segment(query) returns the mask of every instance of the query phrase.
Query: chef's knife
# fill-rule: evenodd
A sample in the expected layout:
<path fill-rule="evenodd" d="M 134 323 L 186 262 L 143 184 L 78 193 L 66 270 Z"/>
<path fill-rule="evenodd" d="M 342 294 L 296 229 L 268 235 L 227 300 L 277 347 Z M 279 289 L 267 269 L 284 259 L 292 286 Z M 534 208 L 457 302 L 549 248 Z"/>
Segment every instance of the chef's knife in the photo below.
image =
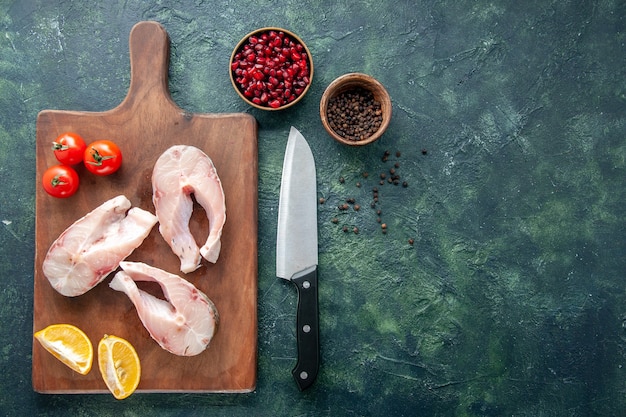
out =
<path fill-rule="evenodd" d="M 317 271 L 318 257 L 316 178 L 314 158 L 306 140 L 296 128 L 291 127 L 284 158 L 279 204 L 277 235 L 276 273 L 278 277 L 292 281 L 297 286 L 298 304 L 296 319 L 297 333 L 297 363 L 292 373 L 300 391 L 310 387 L 316 379 L 319 367 L 318 287 Z"/>

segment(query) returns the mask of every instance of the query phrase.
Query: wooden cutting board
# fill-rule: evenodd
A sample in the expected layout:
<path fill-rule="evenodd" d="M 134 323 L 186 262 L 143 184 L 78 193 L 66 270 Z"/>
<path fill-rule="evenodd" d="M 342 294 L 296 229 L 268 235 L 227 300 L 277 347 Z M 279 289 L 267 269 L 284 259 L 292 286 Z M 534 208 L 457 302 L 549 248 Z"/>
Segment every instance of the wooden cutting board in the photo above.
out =
<path fill-rule="evenodd" d="M 248 392 L 254 390 L 256 381 L 257 335 L 257 221 L 258 149 L 256 120 L 248 114 L 193 114 L 182 110 L 172 101 L 168 88 L 169 38 L 163 27 L 156 22 L 139 22 L 130 32 L 131 83 L 127 96 L 119 106 L 106 112 L 90 112 L 45 110 L 38 115 L 36 133 L 37 175 L 36 208 L 36 247 L 34 277 L 34 332 L 54 323 L 71 323 L 84 330 L 95 346 L 105 333 L 127 338 L 135 346 L 141 361 L 142 373 L 137 392 Z M 120 194 L 126 195 L 134 205 L 153 213 L 151 175 L 155 161 L 169 147 L 177 144 L 193 145 L 203 150 L 212 158 L 222 182 L 226 198 L 227 218 L 223 233 L 220 257 L 215 265 L 204 261 L 201 269 L 186 275 L 179 271 L 179 262 L 155 227 L 143 243 L 128 259 L 147 263 L 184 277 L 206 293 L 214 302 L 220 314 L 219 329 L 207 350 L 195 357 L 178 357 L 163 350 L 151 339 L 126 296 L 108 287 L 112 275 L 85 295 L 69 298 L 56 293 L 42 272 L 42 262 L 52 242 L 72 223 L 108 199 Z M 77 132 L 88 142 L 108 138 L 119 144 L 124 158 L 121 170 L 109 177 L 97 177 L 79 166 L 80 186 L 78 193 L 68 199 L 58 199 L 48 196 L 41 187 L 41 176 L 46 169 L 57 163 L 50 146 L 58 135 L 67 131 Z M 34 391 L 45 393 L 87 393 L 108 392 L 99 372 L 96 360 L 90 373 L 84 377 L 72 371 L 46 351 L 33 338 L 32 373 Z M 196 203 L 190 225 L 197 240 L 202 243 L 208 234 L 208 222 L 202 208 Z M 162 297 L 157 286 L 145 290 Z"/>

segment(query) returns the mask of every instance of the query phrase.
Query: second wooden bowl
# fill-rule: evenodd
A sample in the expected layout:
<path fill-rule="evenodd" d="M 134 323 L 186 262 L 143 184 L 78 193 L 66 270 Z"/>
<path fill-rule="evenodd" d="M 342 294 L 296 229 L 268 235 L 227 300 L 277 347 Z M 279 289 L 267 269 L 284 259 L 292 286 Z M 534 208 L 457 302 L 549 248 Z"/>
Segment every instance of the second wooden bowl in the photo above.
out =
<path fill-rule="evenodd" d="M 366 74 L 360 73 L 349 73 L 339 77 L 329 84 L 322 96 L 320 103 L 320 115 L 322 123 L 329 135 L 339 142 L 351 146 L 363 146 L 378 140 L 383 134 L 387 128 L 390 122 L 392 114 L 392 105 L 390 97 L 383 85 L 374 78 Z M 332 101 L 340 96 L 340 95 L 359 91 L 369 92 L 373 97 L 374 102 L 380 107 L 379 111 L 382 118 L 378 127 L 375 131 L 369 133 L 368 137 L 353 137 L 345 132 L 350 129 L 350 124 L 354 122 L 354 117 L 346 117 L 343 123 L 346 129 L 338 128 L 334 115 L 328 112 L 335 111 L 331 106 Z"/>

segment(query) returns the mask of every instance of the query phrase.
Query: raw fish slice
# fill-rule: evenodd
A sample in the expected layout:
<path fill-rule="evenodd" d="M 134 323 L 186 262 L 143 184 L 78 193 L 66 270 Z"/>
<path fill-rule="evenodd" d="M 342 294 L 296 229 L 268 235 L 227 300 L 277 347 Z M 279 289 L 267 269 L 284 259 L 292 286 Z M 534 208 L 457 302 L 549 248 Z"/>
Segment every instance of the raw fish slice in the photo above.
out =
<path fill-rule="evenodd" d="M 221 182 L 211 159 L 202 151 L 196 147 L 184 145 L 176 145 L 165 151 L 159 158 L 154 166 L 152 178 L 153 192 L 153 201 L 159 221 L 159 231 L 174 253 L 179 257 L 181 264 L 180 270 L 185 273 L 192 272 L 200 266 L 201 256 L 214 264 L 218 259 L 221 247 L 221 236 L 226 217 L 225 198 Z M 208 217 L 210 230 L 205 244 L 199 248 L 189 229 L 189 222 L 193 209 L 192 192 L 197 202 L 204 208 Z"/>
<path fill-rule="evenodd" d="M 199 354 L 207 348 L 217 328 L 219 317 L 216 307 L 206 295 L 185 279 L 157 268 L 138 262 L 120 262 L 122 270 L 116 274 L 109 284 L 112 289 L 125 293 L 136 308 L 139 318 L 153 339 L 164 349 L 176 355 L 183 356 L 193 356 Z M 138 288 L 135 281 L 147 281 L 159 283 L 166 300 L 158 298 Z"/>
<path fill-rule="evenodd" d="M 43 262 L 43 272 L 55 290 L 66 296 L 77 296 L 83 294 L 98 284 L 141 244 L 148 235 L 157 221 L 157 217 L 151 213 L 136 207 L 131 209 L 131 203 L 125 196 L 121 195 L 107 201 L 74 223 L 59 236 L 51 246 Z"/>

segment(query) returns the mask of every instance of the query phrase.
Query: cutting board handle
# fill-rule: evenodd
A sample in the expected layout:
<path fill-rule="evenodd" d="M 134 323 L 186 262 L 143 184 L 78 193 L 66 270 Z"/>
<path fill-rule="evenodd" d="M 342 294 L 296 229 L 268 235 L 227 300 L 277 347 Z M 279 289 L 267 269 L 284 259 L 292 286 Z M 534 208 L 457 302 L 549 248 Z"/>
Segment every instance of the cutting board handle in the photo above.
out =
<path fill-rule="evenodd" d="M 168 107 L 174 107 L 177 111 L 179 109 L 172 99 L 168 88 L 168 76 L 170 48 L 169 36 L 163 26 L 157 22 L 151 21 L 143 21 L 134 25 L 129 36 L 129 47 L 131 74 L 130 86 L 126 97 L 117 110 L 132 108 L 136 111 L 138 107 L 147 105 L 153 108 L 155 103 L 161 103 Z"/>

